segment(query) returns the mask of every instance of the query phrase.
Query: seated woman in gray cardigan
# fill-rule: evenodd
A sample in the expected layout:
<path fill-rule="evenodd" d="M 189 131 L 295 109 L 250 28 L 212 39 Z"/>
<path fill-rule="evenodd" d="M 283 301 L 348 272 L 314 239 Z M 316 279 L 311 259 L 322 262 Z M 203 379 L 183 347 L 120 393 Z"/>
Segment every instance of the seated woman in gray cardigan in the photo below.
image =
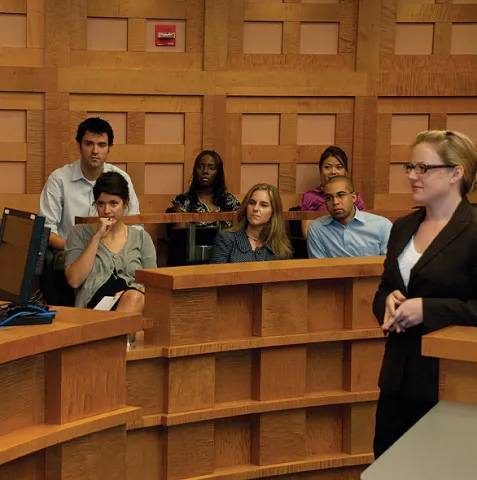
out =
<path fill-rule="evenodd" d="M 292 250 L 286 229 L 283 215 L 281 199 L 276 187 L 268 184 L 257 184 L 251 188 L 244 198 L 238 210 L 238 220 L 236 225 L 226 231 L 218 233 L 215 239 L 210 263 L 237 263 L 259 261 L 265 261 L 291 258 Z"/>
<path fill-rule="evenodd" d="M 93 188 L 93 195 L 99 217 L 97 224 L 84 224 L 73 226 L 66 240 L 65 274 L 69 285 L 76 290 L 75 307 L 94 308 L 106 295 L 120 298 L 110 310 L 142 313 L 144 308 L 143 286 L 135 282 L 136 269 L 155 268 L 157 264 L 155 247 L 149 234 L 143 230 L 126 226 L 122 220 L 129 203 L 129 191 L 127 181 L 119 172 L 108 172 L 100 175 Z"/>

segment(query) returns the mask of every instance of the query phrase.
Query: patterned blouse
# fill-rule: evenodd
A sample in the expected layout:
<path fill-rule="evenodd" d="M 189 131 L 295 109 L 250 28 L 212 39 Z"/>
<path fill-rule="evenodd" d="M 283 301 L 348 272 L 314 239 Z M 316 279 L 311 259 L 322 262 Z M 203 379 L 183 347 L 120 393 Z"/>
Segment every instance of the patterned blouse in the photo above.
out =
<path fill-rule="evenodd" d="M 265 245 L 253 250 L 244 230 L 236 232 L 220 232 L 216 235 L 213 248 L 210 262 L 211 264 L 238 263 L 278 260 L 278 258 L 273 252 L 270 245 Z"/>
<path fill-rule="evenodd" d="M 179 206 L 181 212 L 188 213 L 206 213 L 210 212 L 206 204 L 205 204 L 198 199 L 194 199 L 189 192 L 185 192 L 178 195 L 172 199 L 172 203 Z M 235 196 L 227 192 L 219 201 L 218 210 L 216 211 L 227 212 L 236 211 L 239 207 L 240 203 Z M 204 227 L 216 226 L 216 222 L 197 222 L 195 226 Z M 229 228 L 232 226 L 232 222 L 222 222 L 224 227 Z"/>

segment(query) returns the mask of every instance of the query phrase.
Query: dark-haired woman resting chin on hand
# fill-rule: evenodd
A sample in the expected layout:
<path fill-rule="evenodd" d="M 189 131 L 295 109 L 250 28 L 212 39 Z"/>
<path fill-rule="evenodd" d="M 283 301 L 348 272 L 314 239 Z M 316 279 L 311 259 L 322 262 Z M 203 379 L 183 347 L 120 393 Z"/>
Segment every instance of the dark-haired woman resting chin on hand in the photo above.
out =
<path fill-rule="evenodd" d="M 73 226 L 68 236 L 66 243 L 65 275 L 70 286 L 75 289 L 75 307 L 94 308 L 106 296 L 118 296 L 120 300 L 111 308 L 118 311 L 143 313 L 144 305 L 143 286 L 135 282 L 136 269 L 155 268 L 157 264 L 155 247 L 148 233 L 133 227 L 129 227 L 123 223 L 122 219 L 129 202 L 128 183 L 119 172 L 108 172 L 101 175 L 92 189 L 100 220 L 95 224 L 85 224 Z"/>
<path fill-rule="evenodd" d="M 178 213 L 182 212 L 187 213 L 230 212 L 237 210 L 240 204 L 236 197 L 227 192 L 223 163 L 222 159 L 217 152 L 210 150 L 204 150 L 195 159 L 191 183 L 188 191 L 178 195 L 172 200 L 174 211 Z M 197 222 L 196 225 L 202 227 L 215 226 L 217 222 Z M 230 227 L 232 222 L 224 222 L 224 227 Z M 178 224 L 174 226 L 184 228 L 185 224 Z"/>
<path fill-rule="evenodd" d="M 265 261 L 290 258 L 292 254 L 290 241 L 285 228 L 281 201 L 278 191 L 274 186 L 266 184 L 258 184 L 251 188 L 244 198 L 238 212 L 238 220 L 236 225 L 227 231 L 218 233 L 215 239 L 210 263 L 237 263 L 259 261 Z"/>

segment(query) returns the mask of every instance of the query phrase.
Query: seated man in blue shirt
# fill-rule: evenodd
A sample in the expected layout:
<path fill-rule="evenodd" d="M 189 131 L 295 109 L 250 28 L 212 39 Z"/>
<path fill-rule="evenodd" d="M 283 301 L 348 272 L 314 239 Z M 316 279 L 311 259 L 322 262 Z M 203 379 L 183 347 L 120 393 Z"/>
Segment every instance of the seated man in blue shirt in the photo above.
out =
<path fill-rule="evenodd" d="M 356 194 L 349 178 L 344 176 L 336 176 L 329 179 L 324 188 L 324 199 L 326 207 L 330 215 L 325 217 L 317 218 L 309 224 L 307 245 L 309 258 L 326 258 L 385 255 L 392 223 L 386 218 L 358 210 L 355 206 Z"/>
<path fill-rule="evenodd" d="M 46 216 L 45 225 L 51 229 L 49 244 L 54 250 L 63 250 L 69 231 L 74 226 L 75 216 L 97 216 L 93 195 L 93 188 L 98 177 L 104 172 L 116 171 L 123 175 L 128 183 L 130 195 L 130 203 L 128 214 L 139 214 L 139 203 L 130 178 L 126 172 L 111 164 L 105 163 L 114 139 L 114 134 L 111 126 L 107 121 L 97 117 L 91 117 L 84 121 L 78 126 L 76 139 L 81 159 L 57 169 L 50 175 L 42 191 L 40 198 L 40 215 Z"/>

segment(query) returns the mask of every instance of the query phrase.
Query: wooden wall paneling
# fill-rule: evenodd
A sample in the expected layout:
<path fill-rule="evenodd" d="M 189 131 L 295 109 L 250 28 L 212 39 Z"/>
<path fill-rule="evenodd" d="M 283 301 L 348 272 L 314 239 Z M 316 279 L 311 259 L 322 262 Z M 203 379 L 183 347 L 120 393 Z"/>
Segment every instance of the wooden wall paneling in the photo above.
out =
<path fill-rule="evenodd" d="M 475 380 L 477 373 L 477 363 L 454 360 L 440 359 L 439 400 L 444 400 L 477 404 L 477 386 Z"/>
<path fill-rule="evenodd" d="M 214 423 L 210 421 L 177 426 L 168 428 L 167 437 L 166 478 L 169 480 L 176 480 L 203 475 L 212 474 L 214 470 Z"/>
<path fill-rule="evenodd" d="M 191 53 L 199 53 L 203 54 L 204 50 L 204 30 L 205 8 L 205 0 L 186 0 L 187 7 L 186 30 L 186 52 Z"/>
<path fill-rule="evenodd" d="M 380 45 L 380 56 L 381 62 L 384 57 L 389 56 L 394 57 L 395 47 L 397 8 L 397 4 L 396 0 L 381 0 L 382 6 L 381 14 Z"/>
<path fill-rule="evenodd" d="M 285 398 L 292 398 L 304 396 L 306 391 L 306 378 L 307 358 L 305 346 L 292 346 L 272 348 L 265 348 L 254 352 L 254 360 L 253 399 L 261 401 L 273 400 L 277 400 Z"/>
<path fill-rule="evenodd" d="M 2 142 L 2 150 L 0 153 L 0 161 L 13 162 L 19 162 L 24 163 L 27 156 L 27 143 L 22 143 L 16 142 L 10 143 Z"/>
<path fill-rule="evenodd" d="M 154 18 L 163 19 L 186 19 L 186 1 L 182 0 L 177 0 L 173 2 L 159 2 L 155 0 L 143 0 L 140 2 L 133 0 L 119 0 L 119 16 L 124 17 Z"/>
<path fill-rule="evenodd" d="M 350 161 L 349 169 L 352 176 L 353 170 L 353 137 L 354 117 L 352 113 L 336 113 L 336 134 L 335 143 L 346 152 L 347 156 Z"/>
<path fill-rule="evenodd" d="M 288 21 L 283 21 L 283 38 L 282 53 L 296 55 L 300 54 L 300 44 L 301 26 L 301 22 L 297 21 L 290 22 Z"/>
<path fill-rule="evenodd" d="M 331 279 L 329 280 L 317 280 L 308 282 L 308 312 L 307 331 L 311 332 L 339 330 L 344 328 L 345 318 L 345 282 L 340 279 Z"/>
<path fill-rule="evenodd" d="M 216 469 L 251 464 L 251 416 L 242 416 L 228 419 L 220 419 L 215 422 L 215 465 Z"/>
<path fill-rule="evenodd" d="M 363 403 L 356 403 L 343 405 L 343 452 L 351 455 L 356 454 L 369 453 L 373 451 L 373 443 L 375 424 L 376 404 L 373 402 L 367 402 Z"/>
<path fill-rule="evenodd" d="M 215 359 L 213 355 L 196 356 L 170 359 L 168 363 L 167 374 L 168 374 L 166 394 L 166 413 L 174 413 L 213 407 L 215 396 Z"/>
<path fill-rule="evenodd" d="M 142 480 L 166 480 L 166 474 L 165 463 L 166 455 L 166 448 L 167 436 L 165 428 L 158 427 L 128 430 L 126 440 L 126 480 L 134 480 L 138 478 Z"/>
<path fill-rule="evenodd" d="M 70 11 L 70 0 L 55 0 L 54 2 L 46 0 L 45 7 L 45 66 L 67 67 L 70 65 L 70 55 L 71 27 L 72 25 Z"/>
<path fill-rule="evenodd" d="M 359 0 L 342 0 L 340 4 L 340 23 L 339 30 L 338 53 L 339 55 L 348 54 L 356 55 L 357 35 L 358 12 Z"/>
<path fill-rule="evenodd" d="M 0 429 L 2 435 L 6 435 L 18 429 L 25 428 L 44 423 L 45 415 L 44 411 L 45 403 L 44 393 L 45 379 L 44 356 L 41 354 L 0 365 L 0 382 L 2 386 L 0 390 L 0 403 L 1 407 L 0 416 Z"/>
<path fill-rule="evenodd" d="M 360 192 L 368 209 L 372 209 L 374 205 L 375 183 L 376 145 L 377 121 L 376 123 L 378 101 L 376 97 L 356 97 L 354 124 L 353 147 L 353 159 L 354 167 L 353 182 L 356 191 Z"/>
<path fill-rule="evenodd" d="M 26 193 L 41 193 L 44 183 L 45 176 L 44 151 L 44 112 L 40 110 L 29 110 L 27 113 L 27 137 L 26 168 L 27 172 L 26 179 Z"/>
<path fill-rule="evenodd" d="M 240 186 L 241 172 L 242 146 L 241 147 L 242 131 L 242 115 L 239 113 L 228 113 L 226 116 L 226 160 L 224 163 L 224 168 L 227 181 L 228 190 L 231 192 L 241 192 L 241 184 Z"/>
<path fill-rule="evenodd" d="M 306 394 L 331 391 L 341 391 L 343 388 L 343 342 L 331 342 L 329 343 L 319 343 L 307 345 L 306 360 Z"/>
<path fill-rule="evenodd" d="M 27 0 L 26 4 L 27 22 L 27 48 L 43 49 L 45 46 L 45 0 Z"/>
<path fill-rule="evenodd" d="M 252 399 L 252 351 L 248 350 L 247 351 L 229 352 L 216 354 L 215 359 L 215 403 L 246 401 Z"/>
<path fill-rule="evenodd" d="M 288 146 L 292 146 L 296 145 L 297 139 L 297 132 L 298 114 L 280 114 L 280 128 L 279 137 L 280 145 Z M 296 153 L 292 157 L 293 163 L 279 163 L 279 180 L 278 187 L 280 193 L 296 193 L 296 160 L 297 156 Z"/>
<path fill-rule="evenodd" d="M 45 175 L 48 176 L 56 169 L 70 162 L 71 149 L 70 126 L 69 97 L 68 93 L 47 93 L 46 92 L 45 98 Z M 75 158 L 78 159 L 77 153 Z"/>
<path fill-rule="evenodd" d="M 450 55 L 451 51 L 452 22 L 437 22 L 434 26 L 433 49 L 433 55 Z"/>
<path fill-rule="evenodd" d="M 103 0 L 102 2 L 98 2 L 94 0 L 87 0 L 87 17 L 115 17 L 119 16 L 120 4 L 119 0 Z"/>
<path fill-rule="evenodd" d="M 298 21 L 321 22 L 339 22 L 340 6 L 336 4 L 310 4 L 304 3 L 300 4 L 290 3 L 262 2 L 264 3 L 245 2 L 245 20 L 250 21 Z"/>
<path fill-rule="evenodd" d="M 205 95 L 203 101 L 203 148 L 215 150 L 223 157 L 226 149 L 226 102 L 227 100 L 225 95 Z"/>
<path fill-rule="evenodd" d="M 47 423 L 62 424 L 89 417 L 124 407 L 126 403 L 126 359 L 125 336 L 113 338 L 50 352 L 45 355 L 45 419 Z"/>
<path fill-rule="evenodd" d="M 383 339 L 363 340 L 345 343 L 344 354 L 344 390 L 352 392 L 377 390 L 377 384 L 382 362 L 384 351 L 385 341 L 383 335 Z"/>
<path fill-rule="evenodd" d="M 217 291 L 217 304 L 218 308 L 214 339 L 219 340 L 246 338 L 252 337 L 253 309 L 253 285 L 244 285 L 242 286 L 219 287 Z"/>
<path fill-rule="evenodd" d="M 144 145 L 145 141 L 145 112 L 127 112 L 127 144 L 131 144 Z M 145 163 L 140 161 L 139 159 L 134 159 L 140 162 L 134 162 L 128 163 L 127 169 L 129 176 L 130 176 L 137 194 L 145 194 Z"/>
<path fill-rule="evenodd" d="M 279 171 L 278 188 L 280 193 L 295 193 L 296 189 L 296 163 L 279 163 Z"/>
<path fill-rule="evenodd" d="M 245 4 L 244 0 L 229 0 L 228 3 L 229 10 L 228 17 L 229 24 L 227 41 L 228 45 L 228 58 L 231 55 L 243 55 L 244 29 L 244 18 Z M 229 69 L 231 67 L 227 65 Z"/>
<path fill-rule="evenodd" d="M 307 326 L 307 296 L 308 294 L 306 282 L 295 282 L 291 283 L 283 282 L 285 283 L 265 284 L 254 285 L 254 310 L 253 329 L 254 335 L 262 336 L 296 334 L 297 333 L 305 333 Z"/>
<path fill-rule="evenodd" d="M 387 194 L 390 190 L 390 166 L 392 158 L 391 135 L 391 129 L 392 115 L 388 114 L 378 114 L 377 117 L 376 153 L 375 172 L 376 181 L 375 182 L 375 193 L 380 194 Z"/>
<path fill-rule="evenodd" d="M 381 278 L 367 277 L 363 278 L 346 279 L 345 283 L 346 287 L 345 300 L 345 328 L 352 329 L 377 328 L 379 325 L 372 312 L 373 301 Z"/>
<path fill-rule="evenodd" d="M 382 0 L 378 1 L 374 0 L 361 0 L 359 3 L 358 28 L 358 38 L 356 58 L 356 71 L 363 71 L 371 73 L 375 73 L 379 70 L 380 50 L 381 7 Z"/>
<path fill-rule="evenodd" d="M 88 0 L 70 0 L 71 18 L 71 50 L 87 51 L 87 6 Z"/>
<path fill-rule="evenodd" d="M 167 375 L 166 368 L 166 360 L 162 358 L 154 358 L 135 361 L 128 361 L 126 366 L 127 372 L 127 405 L 141 407 L 143 415 L 157 414 L 165 412 L 165 400 Z"/>
<path fill-rule="evenodd" d="M 45 480 L 45 451 L 39 451 L 7 463 L 0 466 L 0 480 Z"/>
<path fill-rule="evenodd" d="M 61 444 L 46 449 L 46 467 L 45 478 L 53 480 L 61 480 L 67 478 L 71 480 L 79 480 L 87 478 L 91 480 L 102 480 L 107 479 L 126 480 L 126 431 L 124 425 L 92 434 Z"/>
<path fill-rule="evenodd" d="M 214 326 L 217 316 L 217 289 L 211 288 L 172 291 L 148 286 L 147 291 L 145 309 L 144 314 L 153 319 L 153 327 L 145 330 L 145 344 L 182 345 L 193 343 L 214 341 Z M 194 315 L 189 314 L 194 311 Z"/>
<path fill-rule="evenodd" d="M 267 465 L 284 462 L 297 461 L 306 458 L 307 454 L 306 447 L 306 437 L 307 421 L 305 408 L 285 411 L 264 413 L 258 415 L 253 418 L 252 429 L 252 442 L 251 459 L 253 464 L 260 465 Z"/>
<path fill-rule="evenodd" d="M 317 456 L 338 454 L 342 452 L 343 412 L 342 405 L 331 405 L 308 409 L 306 418 L 307 422 L 307 437 L 306 442 L 307 454 L 311 456 Z"/>
<path fill-rule="evenodd" d="M 197 156 L 202 150 L 202 119 L 203 115 L 201 113 L 189 112 L 185 114 L 185 133 L 184 172 L 183 176 L 184 180 L 184 191 L 188 191 L 191 182 L 195 160 Z"/>
<path fill-rule="evenodd" d="M 0 0 L 0 11 L 3 13 L 26 14 L 27 10 L 27 0 Z"/>
<path fill-rule="evenodd" d="M 69 124 L 70 126 L 68 134 L 69 144 L 69 161 L 72 162 L 76 161 L 80 159 L 80 155 L 78 143 L 76 141 L 76 136 L 78 127 L 88 116 L 87 110 L 83 111 L 69 111 Z M 67 134 L 63 134 L 65 139 Z M 70 96 L 70 105 L 71 103 L 71 94 Z M 111 160 L 109 157 L 108 159 L 109 163 Z"/>
<path fill-rule="evenodd" d="M 429 116 L 429 129 L 432 130 L 446 130 L 447 128 L 447 114 L 445 113 L 431 113 Z"/>
<path fill-rule="evenodd" d="M 128 18 L 128 41 L 127 43 L 129 52 L 146 52 L 146 18 Z"/>
<path fill-rule="evenodd" d="M 204 70 L 209 71 L 224 70 L 227 62 L 227 51 L 228 53 L 227 42 L 223 40 L 228 38 L 228 0 L 205 0 L 205 23 L 204 46 Z"/>

